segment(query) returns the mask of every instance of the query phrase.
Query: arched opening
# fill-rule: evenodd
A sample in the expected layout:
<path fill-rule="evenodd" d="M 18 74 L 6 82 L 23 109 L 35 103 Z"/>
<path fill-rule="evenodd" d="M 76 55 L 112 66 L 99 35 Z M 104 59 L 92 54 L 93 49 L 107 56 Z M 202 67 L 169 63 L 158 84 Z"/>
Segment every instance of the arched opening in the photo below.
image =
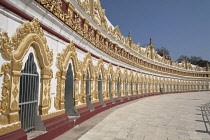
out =
<path fill-rule="evenodd" d="M 70 116 L 78 116 L 79 114 L 75 107 L 75 96 L 74 81 L 74 74 L 73 70 L 72 65 L 70 62 L 69 64 L 66 76 L 65 85 L 65 110 L 67 115 Z"/>
<path fill-rule="evenodd" d="M 141 91 L 141 95 L 143 92 L 143 82 L 141 80 L 141 88 L 140 86 L 141 90 L 140 88 Z"/>
<path fill-rule="evenodd" d="M 194 91 L 196 91 L 196 84 L 194 84 Z"/>
<path fill-rule="evenodd" d="M 206 90 L 209 90 L 209 86 L 207 81 L 206 84 Z"/>
<path fill-rule="evenodd" d="M 91 103 L 91 94 L 90 96 L 91 91 L 89 90 L 91 90 L 90 85 L 91 87 L 90 77 L 90 73 L 88 69 L 86 72 L 87 77 L 86 78 L 86 103 L 90 110 L 94 110 L 94 107 Z"/>
<path fill-rule="evenodd" d="M 184 91 L 184 83 L 182 83 L 182 91 Z"/>
<path fill-rule="evenodd" d="M 120 81 L 120 77 L 118 77 L 117 84 L 117 90 L 118 98 L 122 101 L 120 90 L 122 89 L 120 89 L 121 85 Z"/>
<path fill-rule="evenodd" d="M 103 107 L 104 106 L 106 105 L 104 101 L 103 100 L 103 87 L 102 89 L 103 84 L 102 77 L 101 72 L 98 77 L 98 96 L 99 100 Z"/>
<path fill-rule="evenodd" d="M 21 124 L 21 128 L 24 129 L 25 132 L 29 132 L 35 130 L 45 130 L 45 129 L 42 123 L 40 116 L 38 116 L 38 105 L 39 85 L 39 75 L 37 71 L 37 67 L 35 62 L 34 59 L 33 53 L 30 53 L 26 62 L 24 68 L 21 72 L 22 76 L 20 78 L 20 85 L 19 104 L 20 110 L 19 112 Z"/>
<path fill-rule="evenodd" d="M 176 91 L 176 84 L 174 82 L 174 91 Z"/>
<path fill-rule="evenodd" d="M 131 95 L 133 95 L 133 81 L 131 79 L 130 85 Z"/>
<path fill-rule="evenodd" d="M 145 81 L 144 83 L 144 93 L 148 93 L 145 91 L 147 91 L 147 87 L 145 86 L 147 86 Z"/>
<path fill-rule="evenodd" d="M 159 84 L 155 83 L 156 92 L 158 92 L 158 85 Z"/>
<path fill-rule="evenodd" d="M 86 81 L 86 101 L 91 101 L 90 94 L 90 77 L 88 69 L 86 73 L 87 74 Z M 87 99 L 87 97 L 88 97 L 88 98 Z"/>
<path fill-rule="evenodd" d="M 152 83 L 148 82 L 148 93 L 151 93 L 150 84 Z"/>
<path fill-rule="evenodd" d="M 125 80 L 125 86 L 124 84 L 125 88 L 124 87 L 125 90 L 125 96 L 129 99 L 130 99 L 128 95 L 128 83 L 127 78 L 123 79 Z"/>
<path fill-rule="evenodd" d="M 109 81 L 108 80 L 109 84 L 109 92 L 110 100 L 113 102 L 111 103 L 115 103 L 115 100 L 113 99 L 112 88 L 112 76 L 110 74 L 108 79 Z"/>
<path fill-rule="evenodd" d="M 192 89 L 192 84 L 190 82 L 188 85 L 188 91 L 191 91 Z"/>
<path fill-rule="evenodd" d="M 179 91 L 179 86 L 177 82 L 176 85 L 176 91 Z"/>
<path fill-rule="evenodd" d="M 138 79 L 136 82 L 136 93 L 138 96 Z"/>

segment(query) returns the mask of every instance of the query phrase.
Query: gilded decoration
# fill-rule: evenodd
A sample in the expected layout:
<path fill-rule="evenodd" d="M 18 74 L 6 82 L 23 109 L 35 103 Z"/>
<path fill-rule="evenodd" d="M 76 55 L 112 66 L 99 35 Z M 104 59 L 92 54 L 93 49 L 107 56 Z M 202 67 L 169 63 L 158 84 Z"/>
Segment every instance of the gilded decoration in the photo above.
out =
<path fill-rule="evenodd" d="M 92 53 L 88 52 L 85 57 L 83 61 L 83 65 L 82 63 L 83 67 L 82 69 L 83 79 L 84 80 L 83 83 L 84 84 L 83 91 L 83 96 L 85 96 L 85 90 L 84 90 L 86 87 L 85 83 L 86 79 L 87 74 L 86 76 L 86 73 L 88 69 L 90 74 L 91 90 L 90 88 L 91 94 L 91 99 L 93 99 L 94 93 L 94 87 L 95 89 L 94 80 L 95 77 L 94 76 L 95 68 L 92 62 L 92 59 L 91 54 Z"/>
<path fill-rule="evenodd" d="M 117 95 L 117 84 L 118 78 L 120 75 L 121 89 L 121 95 L 125 95 L 124 90 L 123 81 L 129 82 L 129 92 L 131 88 L 131 79 L 134 91 L 135 93 L 138 73 L 134 77 L 132 71 L 129 76 L 126 68 L 123 75 L 121 72 L 121 68 L 118 66 L 114 72 L 111 62 L 108 66 L 108 71 L 104 67 L 104 63 L 101 57 L 99 60 L 97 66 L 93 65 L 91 53 L 89 51 L 82 62 L 78 60 L 76 51 L 73 41 L 64 49 L 62 53 L 58 54 L 57 60 L 58 70 L 56 73 L 57 84 L 56 91 L 57 92 L 54 103 L 55 108 L 60 111 L 48 114 L 48 112 L 51 106 L 50 88 L 51 81 L 53 74 L 51 67 L 53 60 L 53 52 L 49 48 L 43 31 L 39 24 L 38 20 L 36 18 L 31 22 L 26 22 L 18 29 L 17 33 L 13 35 L 11 39 L 8 37 L 8 33 L 5 32 L 0 35 L 0 40 L 1 42 L 0 47 L 2 54 L 2 56 L 11 61 L 3 63 L 1 73 L 3 76 L 2 94 L 0 104 L 0 125 L 8 125 L 0 129 L 0 134 L 2 134 L 20 129 L 19 115 L 18 114 L 19 109 L 18 104 L 20 79 L 22 67 L 22 61 L 31 46 L 34 48 L 36 56 L 41 72 L 41 77 L 40 81 L 41 85 L 41 93 L 39 107 L 39 115 L 42 115 L 42 121 L 65 113 L 64 108 L 64 89 L 66 70 L 71 60 L 74 68 L 75 92 L 75 103 L 85 103 L 85 91 L 86 71 L 89 70 L 91 83 L 91 98 L 98 99 L 96 95 L 98 74 L 102 71 L 103 81 L 107 81 L 105 85 L 105 91 L 108 91 L 108 82 L 109 82 L 108 77 L 110 77 L 112 82 L 112 90 L 116 98 Z M 67 13 L 63 13 L 61 9 L 61 4 L 54 0 L 52 2 L 44 0 L 37 0 L 58 17 L 69 25 L 73 29 L 77 31 L 81 35 L 102 50 L 111 56 L 130 65 L 132 65 L 138 68 L 147 70 L 159 73 L 164 73 L 169 72 L 175 75 L 185 75 L 186 72 L 182 72 L 176 69 L 170 69 L 148 63 L 148 62 L 138 58 L 119 46 L 113 43 L 107 38 L 104 37 L 99 31 L 94 29 L 87 20 L 82 19 L 81 15 L 75 12 L 69 2 L 67 8 Z M 202 71 L 203 69 L 197 66 L 194 67 L 186 61 L 182 63 L 177 63 L 167 60 L 163 57 L 158 56 L 156 52 L 154 52 L 154 48 L 149 48 L 144 50 L 134 44 L 131 43 L 129 47 L 134 50 L 140 55 L 144 56 L 159 62 L 175 66 L 180 69 L 185 69 L 189 70 Z M 156 81 L 150 76 L 143 73 L 144 77 L 141 81 L 142 87 L 141 92 L 147 93 L 149 88 L 148 84 L 150 84 L 150 90 L 155 91 L 153 86 L 151 85 L 156 83 L 159 86 L 163 86 L 163 78 L 156 79 Z M 118 27 L 113 30 L 109 28 L 109 33 L 117 39 L 125 44 L 129 41 L 122 36 Z M 173 84 L 171 91 L 176 91 L 178 86 L 183 84 L 181 80 L 171 79 L 171 85 Z M 190 81 L 192 82 L 185 83 L 194 87 L 189 87 L 191 88 L 198 89 L 198 85 L 200 85 L 200 90 L 203 82 Z M 96 20 L 99 24 L 104 24 L 103 19 L 99 20 L 104 14 L 97 13 Z M 94 3 L 95 11 L 100 10 L 100 6 L 98 3 Z M 204 75 L 198 74 L 193 74 L 193 76 L 201 77 Z M 106 97 L 108 97 L 108 92 L 107 93 Z"/>
<path fill-rule="evenodd" d="M 64 97 L 65 96 L 61 96 L 61 92 L 63 91 L 64 93 L 64 88 L 63 90 L 64 86 L 63 88 L 63 83 L 61 83 L 61 71 L 60 70 L 56 72 L 57 83 L 56 90 L 56 95 L 54 105 L 57 110 L 59 110 L 63 108 L 64 108 L 64 100 L 65 102 Z"/>
<path fill-rule="evenodd" d="M 98 61 L 96 68 L 96 76 L 99 76 L 100 72 L 102 76 L 102 78 L 103 85 L 106 85 L 106 77 L 107 73 L 104 67 L 104 63 L 102 57 L 100 57 L 100 59 Z M 105 96 L 108 97 L 108 94 L 106 92 L 106 88 L 103 88 L 104 87 L 106 86 L 102 86 L 102 87 L 103 94 L 102 92 L 104 98 Z M 97 83 L 98 85 L 98 82 Z M 97 90 L 97 87 L 96 88 Z"/>
<path fill-rule="evenodd" d="M 39 24 L 38 19 L 34 19 L 34 20 L 30 22 L 26 22 L 18 28 L 17 33 L 14 34 L 10 40 L 7 33 L 2 33 L 0 36 L 1 44 L 0 48 L 2 51 L 2 56 L 7 59 L 11 61 L 11 64 L 5 62 L 2 66 L 2 72 L 4 76 L 4 83 L 2 89 L 2 95 L 3 97 L 1 101 L 1 114 L 4 114 L 4 116 L 1 115 L 2 120 L 4 120 L 4 124 L 9 124 L 14 123 L 19 121 L 19 116 L 18 112 L 20 108 L 18 107 L 19 95 L 19 82 L 21 74 L 20 72 L 22 69 L 22 61 L 31 46 L 35 49 L 36 59 L 37 57 L 39 63 L 38 63 L 41 70 L 41 93 L 39 109 L 41 115 L 47 114 L 49 109 L 51 105 L 50 90 L 50 84 L 52 77 L 52 70 L 48 68 L 52 65 L 53 57 L 53 52 L 49 48 L 43 31 Z M 9 72 L 5 70 L 10 69 Z"/>
<path fill-rule="evenodd" d="M 43 120 L 46 120 L 60 115 L 65 114 L 65 110 L 59 110 L 59 111 L 47 114 L 41 116 L 42 121 Z"/>
<path fill-rule="evenodd" d="M 50 86 L 51 80 L 53 76 L 52 75 L 52 69 L 44 68 L 42 68 L 41 73 L 42 74 L 41 81 L 42 85 L 41 86 L 41 92 L 44 94 L 41 94 L 40 103 L 39 107 L 40 115 L 44 115 L 49 113 L 48 112 L 51 106 L 50 88 Z"/>
<path fill-rule="evenodd" d="M 10 63 L 5 62 L 5 64 L 4 62 L 1 68 L 1 72 L 3 75 L 4 76 L 3 81 L 2 91 L 2 95 L 0 103 L 1 106 L 0 107 L 1 114 L 3 114 L 7 115 L 9 112 L 9 105 L 10 107 L 9 103 L 10 97 L 11 85 L 10 72 L 11 68 Z M 3 123 L 5 122 L 1 122 L 1 124 Z M 7 121 L 8 123 L 8 120 Z"/>
<path fill-rule="evenodd" d="M 48 45 L 47 47 L 47 42 L 45 36 L 44 38 L 44 33 L 38 21 L 38 19 L 35 19 L 31 22 L 26 22 L 21 26 L 19 28 L 17 33 L 12 36 L 12 39 L 9 39 L 8 34 L 8 33 L 3 32 L 1 36 L 0 34 L 0 40 L 2 40 L 2 42 L 0 48 L 1 48 L 3 57 L 9 60 L 15 59 L 16 60 L 22 60 L 29 48 L 34 42 L 39 45 L 34 45 L 34 48 L 38 51 L 45 57 L 47 61 L 44 61 L 44 64 L 49 67 L 50 66 L 52 65 L 53 58 L 53 54 L 51 49 L 50 51 Z M 46 52 L 46 56 L 45 54 Z"/>
<path fill-rule="evenodd" d="M 78 95 L 79 93 L 79 88 L 78 90 L 79 84 L 80 72 L 79 72 L 81 65 L 80 67 L 79 61 L 77 58 L 76 50 L 74 44 L 72 40 L 71 43 L 67 45 L 67 46 L 63 51 L 62 53 L 58 54 L 57 61 L 58 59 L 58 65 L 59 71 L 57 71 L 56 76 L 57 80 L 57 84 L 56 88 L 57 92 L 55 99 L 55 103 L 54 103 L 57 110 L 65 109 L 64 108 L 64 88 L 66 72 L 67 68 L 69 64 L 70 60 L 72 60 L 72 64 L 74 69 L 73 71 L 74 71 L 75 88 L 75 102 L 77 105 L 78 101 L 83 99 L 78 99 L 82 97 Z"/>
<path fill-rule="evenodd" d="M 146 60 L 141 66 L 141 60 L 135 56 L 131 55 L 130 53 L 125 50 L 122 52 L 120 47 L 113 43 L 107 38 L 102 37 L 98 31 L 94 29 L 94 27 L 76 11 L 70 2 L 61 3 L 55 0 L 51 1 L 43 0 L 44 1 L 37 0 L 40 4 L 44 6 L 47 10 L 52 12 L 56 16 L 68 25 L 79 34 L 85 38 L 91 43 L 106 53 L 115 58 L 119 60 L 139 68 L 142 69 L 162 74 L 168 72 L 166 73 L 174 77 L 178 73 L 180 77 L 185 77 L 184 73 L 177 70 L 173 71 L 173 70 L 169 68 L 161 68 L 165 66 L 150 65 Z M 192 67 L 192 65 L 188 63 L 186 67 L 184 67 L 180 64 L 170 61 L 172 60 L 167 60 L 163 57 L 159 56 L 154 50 L 152 43 L 148 46 L 145 50 L 141 48 L 139 44 L 135 45 L 131 38 L 126 38 L 122 36 L 118 27 L 113 28 L 107 26 L 107 20 L 106 22 L 105 12 L 102 8 L 99 0 L 84 0 L 82 1 L 78 0 L 78 2 L 84 9 L 87 13 L 91 15 L 93 20 L 100 25 L 102 29 L 103 29 L 121 43 L 135 52 L 139 55 L 146 59 L 151 59 L 156 62 L 162 63 L 175 66 L 180 69 L 182 68 L 196 71 L 201 71 L 206 69 L 204 68 L 200 68 Z M 67 14 L 62 9 L 62 4 L 66 4 Z M 3 35 L 5 40 L 7 40 L 7 35 Z M 189 74 L 189 76 L 200 76 L 193 74 Z M 109 48 L 110 44 L 114 44 L 112 45 L 117 47 L 110 47 Z"/>
<path fill-rule="evenodd" d="M 1 127 L 0 131 L 0 135 L 1 135 L 15 131 L 21 128 L 21 123 L 19 122 L 11 125 L 6 125 L 8 126 Z M 1 117 L 1 116 L 0 115 L 0 117 Z"/>

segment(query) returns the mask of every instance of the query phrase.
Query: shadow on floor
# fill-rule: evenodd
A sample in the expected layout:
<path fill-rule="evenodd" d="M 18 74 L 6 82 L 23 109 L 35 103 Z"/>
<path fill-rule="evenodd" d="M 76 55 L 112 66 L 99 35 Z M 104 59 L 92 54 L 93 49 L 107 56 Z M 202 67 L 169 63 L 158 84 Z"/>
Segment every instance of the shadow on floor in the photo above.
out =
<path fill-rule="evenodd" d="M 203 122 L 206 130 L 196 130 L 197 132 L 202 133 L 208 133 L 210 136 L 210 120 L 209 122 L 210 116 L 210 103 L 206 103 L 206 104 L 201 105 L 203 106 L 196 106 L 200 108 L 201 112 L 201 114 L 195 114 L 198 115 L 202 115 L 203 120 L 196 120 L 194 121 Z"/>

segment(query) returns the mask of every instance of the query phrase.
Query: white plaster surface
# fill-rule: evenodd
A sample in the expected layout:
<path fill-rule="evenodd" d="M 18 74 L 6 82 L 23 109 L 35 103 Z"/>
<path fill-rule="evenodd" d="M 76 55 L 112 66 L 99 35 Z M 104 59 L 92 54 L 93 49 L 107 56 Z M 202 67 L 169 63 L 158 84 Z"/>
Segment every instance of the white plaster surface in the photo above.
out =
<path fill-rule="evenodd" d="M 36 5 L 36 2 L 29 0 L 22 0 L 18 1 L 14 0 L 8 0 L 8 2 L 12 4 L 27 14 L 32 14 L 39 19 L 40 22 L 46 25 L 50 28 L 54 30 L 64 36 L 71 41 L 72 40 L 81 47 L 85 49 L 98 56 L 102 56 L 102 58 L 113 63 L 121 65 L 128 68 L 136 70 L 140 72 L 146 72 L 145 70 L 142 70 L 130 65 L 115 59 L 101 51 L 95 47 L 90 43 L 75 32 L 69 28 L 69 29 L 66 28 L 66 24 L 65 26 L 61 21 L 57 19 L 43 8 L 38 5 Z M 1 31 L 5 31 L 8 32 L 10 38 L 14 34 L 15 34 L 18 28 L 24 21 L 23 19 L 6 10 L 4 10 L 1 6 L 0 9 L 0 27 Z M 55 85 L 57 83 L 55 77 L 57 69 L 58 71 L 57 64 L 57 54 L 62 52 L 66 47 L 68 43 L 46 32 L 45 31 L 45 36 L 47 39 L 47 43 L 50 49 L 53 49 L 54 57 L 54 59 L 53 64 L 51 68 L 53 69 L 53 75 L 54 77 L 51 82 L 51 85 Z M 77 51 L 77 56 L 80 61 L 83 61 L 87 53 L 84 52 L 80 50 L 76 49 Z M 93 21 L 90 22 L 99 30 L 99 31 L 104 32 Z M 7 61 L 1 56 L 0 57 L 0 66 L 5 62 Z M 51 93 L 55 93 L 56 93 L 56 86 L 51 86 Z M 98 59 L 93 58 L 92 57 L 94 66 L 96 66 L 98 62 Z M 3 77 L 4 76 L 0 76 L 0 85 L 2 85 Z M 87 14 L 85 16 L 83 11 L 81 11 L 83 14 L 85 18 L 90 19 Z M 114 71 L 116 71 L 117 66 L 113 66 Z M 169 77 L 171 76 L 157 74 L 160 76 L 165 76 Z M 24 63 L 26 61 L 27 55 L 26 55 L 24 59 Z M 0 87 L 0 100 L 1 98 L 1 91 L 2 89 Z M 81 7 L 79 8 L 77 4 L 76 9 L 81 9 Z M 147 73 L 151 74 L 155 74 L 156 73 L 147 72 Z M 108 68 L 108 64 L 105 64 L 105 67 Z M 75 4 L 75 1 L 72 1 L 73 4 Z M 54 94 L 52 94 L 51 98 L 52 97 L 54 97 Z M 130 74 L 130 71 L 128 71 L 128 74 Z M 33 49 L 30 51 L 33 52 Z M 26 5 L 28 5 L 27 7 L 26 9 Z M 122 68 L 121 71 L 123 72 Z M 102 33 L 105 34 L 107 33 Z M 172 77 L 175 78 L 177 77 Z"/>

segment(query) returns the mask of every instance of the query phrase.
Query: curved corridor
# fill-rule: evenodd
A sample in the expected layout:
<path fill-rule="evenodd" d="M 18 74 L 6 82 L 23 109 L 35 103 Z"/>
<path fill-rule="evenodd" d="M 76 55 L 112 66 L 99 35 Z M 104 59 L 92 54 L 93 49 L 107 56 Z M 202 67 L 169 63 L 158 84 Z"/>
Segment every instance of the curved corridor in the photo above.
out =
<path fill-rule="evenodd" d="M 209 140 L 210 138 L 209 134 L 206 131 L 206 127 L 205 127 L 200 106 L 209 102 L 210 96 L 210 92 L 188 92 L 190 93 L 169 94 L 144 98 L 138 100 L 133 102 L 126 105 L 121 105 L 121 107 L 116 109 L 107 116 L 100 122 L 97 124 L 86 133 L 79 138 L 79 140 L 131 140 L 196 140 Z M 75 128 L 69 131 L 58 137 L 55 139 L 69 139 L 70 131 L 78 132 L 74 130 L 79 128 Z M 88 121 L 92 121 L 97 120 L 97 115 L 84 123 L 88 123 Z M 83 123 L 82 124 L 78 127 L 82 127 Z"/>

